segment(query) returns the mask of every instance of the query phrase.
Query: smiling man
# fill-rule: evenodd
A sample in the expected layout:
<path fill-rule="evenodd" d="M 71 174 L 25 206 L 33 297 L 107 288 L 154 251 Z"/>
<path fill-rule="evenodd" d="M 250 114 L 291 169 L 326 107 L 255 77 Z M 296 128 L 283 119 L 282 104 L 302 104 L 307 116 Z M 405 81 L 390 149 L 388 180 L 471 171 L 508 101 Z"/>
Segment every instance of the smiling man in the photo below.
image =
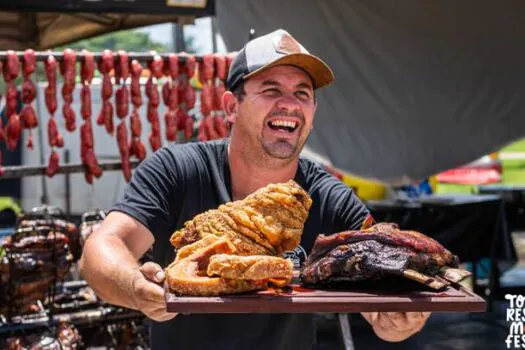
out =
<path fill-rule="evenodd" d="M 151 331 L 151 345 L 153 349 L 308 349 L 315 348 L 315 330 L 312 314 L 236 314 L 174 315 L 166 312 L 162 283 L 164 279 L 163 268 L 173 261 L 174 255 L 169 239 L 172 233 L 198 214 L 227 202 L 242 199 L 263 186 L 293 179 L 309 193 L 313 201 L 303 232 L 300 245 L 295 251 L 286 253 L 299 268 L 310 251 L 317 234 L 328 234 L 350 229 L 358 229 L 369 214 L 366 208 L 348 187 L 315 164 L 299 156 L 312 128 L 317 103 L 314 91 L 327 85 L 334 79 L 331 69 L 320 59 L 312 55 L 286 31 L 278 30 L 249 42 L 237 55 L 231 66 L 227 83 L 228 90 L 223 97 L 224 110 L 232 126 L 230 139 L 171 146 L 160 150 L 139 165 L 122 198 L 115 205 L 99 229 L 87 240 L 80 263 L 83 276 L 102 299 L 111 303 L 139 310 L 153 320 Z M 363 315 L 379 337 L 389 341 L 400 341 L 418 332 L 430 315 L 418 313 L 371 313 Z M 153 246 L 153 261 L 140 266 L 138 260 Z"/>

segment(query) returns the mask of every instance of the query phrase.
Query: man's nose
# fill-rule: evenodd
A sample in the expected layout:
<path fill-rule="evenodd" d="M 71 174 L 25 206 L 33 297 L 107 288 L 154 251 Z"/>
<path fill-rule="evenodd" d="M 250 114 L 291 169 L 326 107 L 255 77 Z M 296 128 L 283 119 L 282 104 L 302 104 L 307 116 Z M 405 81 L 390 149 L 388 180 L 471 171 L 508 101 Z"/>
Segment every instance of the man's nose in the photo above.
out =
<path fill-rule="evenodd" d="M 296 98 L 294 96 L 286 95 L 284 96 L 283 96 L 277 101 L 276 106 L 281 110 L 285 110 L 289 112 L 291 111 L 298 110 L 300 109 L 300 105 Z"/>

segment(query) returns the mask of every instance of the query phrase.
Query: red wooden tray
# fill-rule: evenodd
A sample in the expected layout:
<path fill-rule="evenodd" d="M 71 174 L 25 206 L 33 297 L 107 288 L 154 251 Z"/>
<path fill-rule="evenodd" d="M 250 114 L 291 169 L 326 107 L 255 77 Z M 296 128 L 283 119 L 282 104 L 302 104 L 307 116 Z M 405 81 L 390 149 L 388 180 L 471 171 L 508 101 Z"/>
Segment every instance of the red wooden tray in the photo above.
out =
<path fill-rule="evenodd" d="M 243 294 L 217 297 L 203 297 L 177 296 L 166 289 L 167 312 L 203 314 L 204 313 L 310 313 L 323 312 L 336 313 L 410 311 L 469 312 L 484 312 L 486 307 L 486 301 L 472 292 L 462 287 L 449 287 L 445 290 L 440 292 L 415 291 L 399 293 L 390 293 L 383 291 L 362 291 L 352 290 L 344 291 L 309 289 L 301 287 L 297 284 L 292 284 L 288 291 L 267 290 Z"/>

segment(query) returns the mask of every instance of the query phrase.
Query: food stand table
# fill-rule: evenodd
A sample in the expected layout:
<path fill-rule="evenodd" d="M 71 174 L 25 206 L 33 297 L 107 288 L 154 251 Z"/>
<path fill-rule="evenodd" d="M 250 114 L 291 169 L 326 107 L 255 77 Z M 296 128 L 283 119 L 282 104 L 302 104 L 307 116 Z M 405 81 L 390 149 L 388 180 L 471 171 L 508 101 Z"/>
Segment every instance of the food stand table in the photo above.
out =
<path fill-rule="evenodd" d="M 485 194 L 500 195 L 505 204 L 508 223 L 510 231 L 525 231 L 525 185 L 512 185 L 495 184 L 491 185 L 482 185 L 478 187 L 479 194 Z"/>
<path fill-rule="evenodd" d="M 504 204 L 500 196 L 492 195 L 433 195 L 409 200 L 394 200 L 370 201 L 366 203 L 376 221 L 381 222 L 395 222 L 403 229 L 412 229 L 423 233 L 437 240 L 452 252 L 458 256 L 461 262 L 472 262 L 475 267 L 482 258 L 490 258 L 488 306 L 492 310 L 492 303 L 495 293 L 499 288 L 499 263 L 513 263 L 517 261 L 517 254 L 508 228 Z M 474 292 L 479 291 L 481 287 L 477 283 L 477 269 L 473 267 Z"/>

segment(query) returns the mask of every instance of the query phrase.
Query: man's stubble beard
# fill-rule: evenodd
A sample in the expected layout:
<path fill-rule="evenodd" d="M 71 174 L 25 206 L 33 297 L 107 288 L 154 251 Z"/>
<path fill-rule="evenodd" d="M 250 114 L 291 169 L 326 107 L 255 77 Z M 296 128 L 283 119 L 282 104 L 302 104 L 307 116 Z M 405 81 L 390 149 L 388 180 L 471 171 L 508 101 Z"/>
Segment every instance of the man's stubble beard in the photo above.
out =
<path fill-rule="evenodd" d="M 279 140 L 273 141 L 265 140 L 262 132 L 261 135 L 261 145 L 266 154 L 270 157 L 279 159 L 284 160 L 292 160 L 297 158 L 306 141 L 308 135 L 304 138 L 304 142 L 302 142 L 302 136 L 299 136 L 295 144 L 291 144 L 291 143 L 285 140 Z M 298 133 L 302 133 L 302 126 L 300 132 Z"/>
<path fill-rule="evenodd" d="M 261 132 L 253 134 L 254 137 L 246 136 L 250 134 L 251 131 L 249 127 L 240 123 L 235 126 L 237 128 L 236 133 L 246 135 L 240 139 L 244 139 L 243 144 L 245 159 L 250 162 L 258 163 L 263 166 L 268 166 L 272 167 L 285 165 L 297 160 L 311 132 L 307 131 L 306 135 L 299 136 L 294 146 L 286 141 L 280 141 L 281 145 L 274 146 L 278 141 L 269 141 L 264 139 L 264 130 L 266 121 L 266 117 L 263 123 Z M 300 135 L 305 127 L 304 120 L 304 116 L 300 115 L 302 122 L 301 130 L 298 131 Z M 275 147 L 284 147 L 288 149 L 283 152 Z M 273 115 L 282 115 L 282 113 L 276 113 Z"/>
<path fill-rule="evenodd" d="M 307 134 L 299 137 L 294 145 L 291 144 L 285 141 L 281 141 L 282 143 L 281 145 L 277 145 L 277 147 L 284 147 L 289 149 L 286 153 L 280 152 L 281 151 L 272 145 L 280 141 L 274 141 L 272 142 L 263 140 L 265 139 L 262 132 L 258 141 L 260 144 L 267 162 L 273 162 L 271 161 L 278 163 L 274 166 L 281 166 L 298 160 L 301 152 L 308 139 L 310 133 L 308 131 Z M 300 127 L 304 129 L 304 126 Z"/>
<path fill-rule="evenodd" d="M 297 111 L 293 111 L 289 113 L 278 109 L 272 109 L 268 114 L 264 121 L 260 137 L 260 142 L 265 153 L 270 157 L 290 161 L 297 159 L 308 137 L 308 133 L 304 136 L 304 140 L 302 140 L 303 135 L 302 135 L 305 124 L 305 119 L 302 113 Z M 285 117 L 292 116 L 297 117 L 301 119 L 301 125 L 300 130 L 298 130 L 299 135 L 295 144 L 291 144 L 285 140 L 267 141 L 264 138 L 264 130 L 266 123 L 266 119 L 272 116 L 281 116 Z"/>

